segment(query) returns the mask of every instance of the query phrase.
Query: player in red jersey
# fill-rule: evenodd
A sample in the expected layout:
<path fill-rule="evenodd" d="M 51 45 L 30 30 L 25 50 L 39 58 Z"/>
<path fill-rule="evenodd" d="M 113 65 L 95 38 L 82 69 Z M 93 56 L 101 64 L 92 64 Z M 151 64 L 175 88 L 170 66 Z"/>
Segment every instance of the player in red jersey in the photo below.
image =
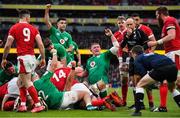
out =
<path fill-rule="evenodd" d="M 158 20 L 159 25 L 162 29 L 162 35 L 161 33 L 162 38 L 160 40 L 156 41 L 152 41 L 148 42 L 149 47 L 163 44 L 164 48 L 166 54 L 165 55 L 169 57 L 175 62 L 178 69 L 177 84 L 178 85 L 180 85 L 178 82 L 180 83 L 180 64 L 179 60 L 180 52 L 180 27 L 177 20 L 173 17 L 169 16 L 168 9 L 165 7 L 158 7 L 156 11 L 156 17 Z M 167 81 L 164 81 L 163 87 L 160 87 L 160 94 L 161 100 L 160 107 L 159 107 L 153 111 L 166 112 L 167 112 L 166 104 L 167 98 L 167 94 L 168 90 L 167 85 Z"/>
<path fill-rule="evenodd" d="M 8 111 L 13 110 L 15 100 L 19 95 L 19 90 L 17 84 L 18 77 L 15 77 L 13 78 L 8 82 L 1 86 L 0 87 L 0 92 L 1 90 L 0 95 L 0 101 L 2 100 L 1 110 L 6 110 Z M 1 101 L 0 103 L 1 105 Z"/>
<path fill-rule="evenodd" d="M 117 56 L 119 61 L 119 65 L 120 75 L 122 83 L 122 94 L 123 102 L 123 106 L 126 106 L 127 95 L 128 89 L 128 72 L 123 70 L 123 67 L 129 67 L 125 65 L 127 65 L 126 56 L 128 56 L 124 53 L 123 52 L 121 48 L 119 48 Z M 127 30 L 125 22 L 126 22 L 126 18 L 123 16 L 118 16 L 117 19 L 118 31 L 115 32 L 114 35 L 118 42 L 121 43 L 124 38 L 124 34 L 125 35 Z"/>
<path fill-rule="evenodd" d="M 74 74 L 72 73 L 71 72 L 72 69 L 68 67 L 61 67 L 59 65 L 61 64 L 59 63 L 58 62 L 58 66 L 59 68 L 55 72 L 53 76 L 53 77 L 50 78 L 50 80 L 55 86 L 60 91 L 68 91 L 72 90 L 77 91 L 85 91 L 89 93 L 92 99 L 92 105 L 95 106 L 102 107 L 100 106 L 104 105 L 109 109 L 113 111 L 117 109 L 116 108 L 111 102 L 112 100 L 118 106 L 122 106 L 122 101 L 121 99 L 116 92 L 113 92 L 105 98 L 103 99 L 98 98 L 98 93 L 96 92 L 100 92 L 100 90 L 105 88 L 106 87 L 104 82 L 102 81 L 100 81 L 96 84 L 90 86 L 86 83 L 79 83 L 78 80 L 74 79 L 77 77 L 81 77 L 83 73 L 83 68 L 79 67 L 75 67 L 75 72 Z M 80 108 L 85 108 L 80 105 Z M 75 63 L 73 60 L 71 63 Z"/>
<path fill-rule="evenodd" d="M 56 87 L 56 89 L 57 87 L 59 91 L 64 91 L 65 90 L 65 86 L 66 84 L 67 78 L 71 70 L 71 68 L 67 67 L 64 67 L 57 69 L 54 74 L 53 77 L 52 76 L 50 80 Z M 73 81 L 71 85 L 72 86 L 77 83 L 78 83 L 78 80 L 74 79 L 73 80 Z"/>
<path fill-rule="evenodd" d="M 1 90 L 0 95 L 0 102 L 1 110 L 4 111 L 12 111 L 14 108 L 14 104 L 16 103 L 15 101 L 19 96 L 19 91 L 17 83 L 18 77 L 13 77 L 10 81 L 6 83 L 1 86 L 0 87 L 0 92 Z M 30 95 L 26 96 L 30 99 L 27 100 L 32 101 L 32 104 L 33 106 L 33 102 L 31 98 L 31 97 L 28 96 Z"/>
<path fill-rule="evenodd" d="M 39 112 L 45 109 L 45 107 L 41 105 L 39 101 L 37 92 L 33 85 L 33 84 L 31 81 L 31 74 L 34 70 L 36 65 L 36 59 L 34 53 L 34 45 L 35 41 L 37 42 L 40 53 L 42 57 L 41 61 L 40 62 L 40 67 L 45 66 L 45 62 L 44 45 L 43 45 L 41 37 L 38 30 L 33 26 L 29 24 L 30 20 L 30 12 L 27 10 L 21 10 L 19 13 L 20 20 L 19 21 L 19 22 L 14 25 L 10 28 L 6 44 L 5 43 L 4 51 L 2 59 L 2 63 L 1 64 L 3 68 L 5 66 L 7 61 L 6 60 L 7 57 L 12 44 L 14 40 L 16 41 L 18 60 L 19 80 L 20 82 L 21 80 L 22 85 L 19 86 L 20 96 L 21 100 L 21 104 L 19 108 L 18 107 L 18 111 L 22 112 L 27 111 L 26 104 L 26 100 L 27 90 L 35 103 L 35 107 L 30 111 L 33 112 Z"/>
<path fill-rule="evenodd" d="M 151 28 L 143 24 L 142 23 L 142 19 L 141 19 L 139 14 L 135 13 L 131 15 L 133 16 L 132 17 L 134 20 L 137 28 L 141 30 L 147 35 L 149 40 L 152 41 L 156 41 L 155 37 L 152 30 L 151 29 Z M 152 92 L 151 85 L 147 87 L 146 90 L 149 102 L 149 107 L 151 111 L 154 109 L 154 105 Z M 147 50 L 146 49 L 146 53 L 153 52 L 154 52 L 154 51 L 156 47 L 155 45 L 154 47 L 152 47 Z"/>
<path fill-rule="evenodd" d="M 133 16 L 132 17 L 134 20 L 137 28 L 141 30 L 147 35 L 149 40 L 152 41 L 156 41 L 155 37 L 151 28 L 147 26 L 142 24 L 141 21 L 142 23 L 142 19 L 141 19 L 139 14 L 135 13 L 131 15 Z M 152 49 L 148 51 L 153 52 L 155 50 L 156 46 L 150 48 Z"/>

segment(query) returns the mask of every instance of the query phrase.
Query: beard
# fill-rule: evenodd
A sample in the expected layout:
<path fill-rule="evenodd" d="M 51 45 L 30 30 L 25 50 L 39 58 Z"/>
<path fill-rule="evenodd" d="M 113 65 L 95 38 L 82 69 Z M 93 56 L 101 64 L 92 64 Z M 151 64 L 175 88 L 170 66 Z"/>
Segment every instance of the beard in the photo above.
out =
<path fill-rule="evenodd" d="M 161 28 L 163 28 L 164 23 L 162 19 L 162 18 L 159 17 L 158 20 L 158 26 Z"/>

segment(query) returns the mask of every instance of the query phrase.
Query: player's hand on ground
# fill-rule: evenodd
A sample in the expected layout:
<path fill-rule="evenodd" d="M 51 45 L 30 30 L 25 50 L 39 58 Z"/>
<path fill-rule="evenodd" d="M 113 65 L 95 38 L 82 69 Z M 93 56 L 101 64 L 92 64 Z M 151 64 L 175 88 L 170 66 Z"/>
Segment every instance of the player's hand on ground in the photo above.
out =
<path fill-rule="evenodd" d="M 39 66 L 41 68 L 45 67 L 46 66 L 46 62 L 45 59 L 41 59 Z"/>
<path fill-rule="evenodd" d="M 7 62 L 6 58 L 5 60 L 4 58 L 1 63 L 1 66 L 4 70 L 5 65 L 6 67 Z"/>
<path fill-rule="evenodd" d="M 106 28 L 105 31 L 106 36 L 112 36 L 113 35 L 112 31 L 108 28 Z"/>
<path fill-rule="evenodd" d="M 51 4 L 46 4 L 46 9 L 50 9 L 51 8 Z"/>
<path fill-rule="evenodd" d="M 72 67 L 76 67 L 76 61 L 71 61 L 71 63 Z"/>
<path fill-rule="evenodd" d="M 148 44 L 148 47 L 152 47 L 157 45 L 157 41 L 150 41 L 146 44 Z"/>

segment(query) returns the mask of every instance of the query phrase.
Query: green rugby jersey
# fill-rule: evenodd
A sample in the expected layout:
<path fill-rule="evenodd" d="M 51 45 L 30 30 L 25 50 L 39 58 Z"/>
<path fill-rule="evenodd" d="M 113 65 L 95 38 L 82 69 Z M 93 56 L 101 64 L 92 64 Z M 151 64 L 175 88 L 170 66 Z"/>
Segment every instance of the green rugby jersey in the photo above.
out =
<path fill-rule="evenodd" d="M 72 60 L 68 54 L 65 48 L 60 44 L 53 44 L 55 49 L 57 50 L 57 54 L 58 60 L 60 60 L 64 58 L 66 58 L 66 63 L 69 64 Z M 52 54 L 47 50 L 45 50 L 45 54 L 47 58 L 52 57 Z"/>
<path fill-rule="evenodd" d="M 48 108 L 53 109 L 59 109 L 63 99 L 64 92 L 59 92 L 57 88 L 51 83 L 50 79 L 53 75 L 53 73 L 49 71 L 43 75 L 40 79 L 35 81 L 34 84 L 35 87 L 38 92 L 38 95 L 42 97 L 45 101 L 48 106 Z"/>
<path fill-rule="evenodd" d="M 102 79 L 107 85 L 108 81 L 108 72 L 110 64 L 110 59 L 114 56 L 110 50 L 109 50 L 105 52 L 100 54 L 101 55 L 95 56 L 93 56 L 87 60 L 86 69 L 88 72 L 88 80 L 90 84 L 94 84 L 100 80 Z"/>
<path fill-rule="evenodd" d="M 59 43 L 65 47 L 66 49 L 70 47 L 71 44 L 72 46 L 72 39 L 71 35 L 67 32 L 66 31 L 62 32 L 58 31 L 60 30 L 58 29 L 53 26 L 52 26 L 49 31 L 50 31 L 50 38 L 52 41 L 52 43 L 57 44 Z"/>
<path fill-rule="evenodd" d="M 68 53 L 72 60 L 74 60 L 74 54 L 77 49 L 78 51 L 78 44 L 77 46 L 76 42 L 72 41 L 74 42 L 71 44 L 73 44 L 73 48 L 71 52 L 68 52 Z"/>

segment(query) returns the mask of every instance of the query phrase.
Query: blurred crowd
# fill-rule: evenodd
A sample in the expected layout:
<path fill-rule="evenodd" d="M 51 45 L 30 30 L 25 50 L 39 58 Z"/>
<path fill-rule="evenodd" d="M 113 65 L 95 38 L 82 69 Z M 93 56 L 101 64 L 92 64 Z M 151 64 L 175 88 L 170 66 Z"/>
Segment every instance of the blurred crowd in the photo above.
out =
<path fill-rule="evenodd" d="M 179 4 L 179 0 L 77 0 L 79 1 L 75 0 L 45 0 L 47 1 L 41 0 L 27 0 L 29 1 L 25 0 L 1 0 L 0 2 L 3 4 L 42 4 L 51 3 L 57 5 L 177 5 Z"/>

